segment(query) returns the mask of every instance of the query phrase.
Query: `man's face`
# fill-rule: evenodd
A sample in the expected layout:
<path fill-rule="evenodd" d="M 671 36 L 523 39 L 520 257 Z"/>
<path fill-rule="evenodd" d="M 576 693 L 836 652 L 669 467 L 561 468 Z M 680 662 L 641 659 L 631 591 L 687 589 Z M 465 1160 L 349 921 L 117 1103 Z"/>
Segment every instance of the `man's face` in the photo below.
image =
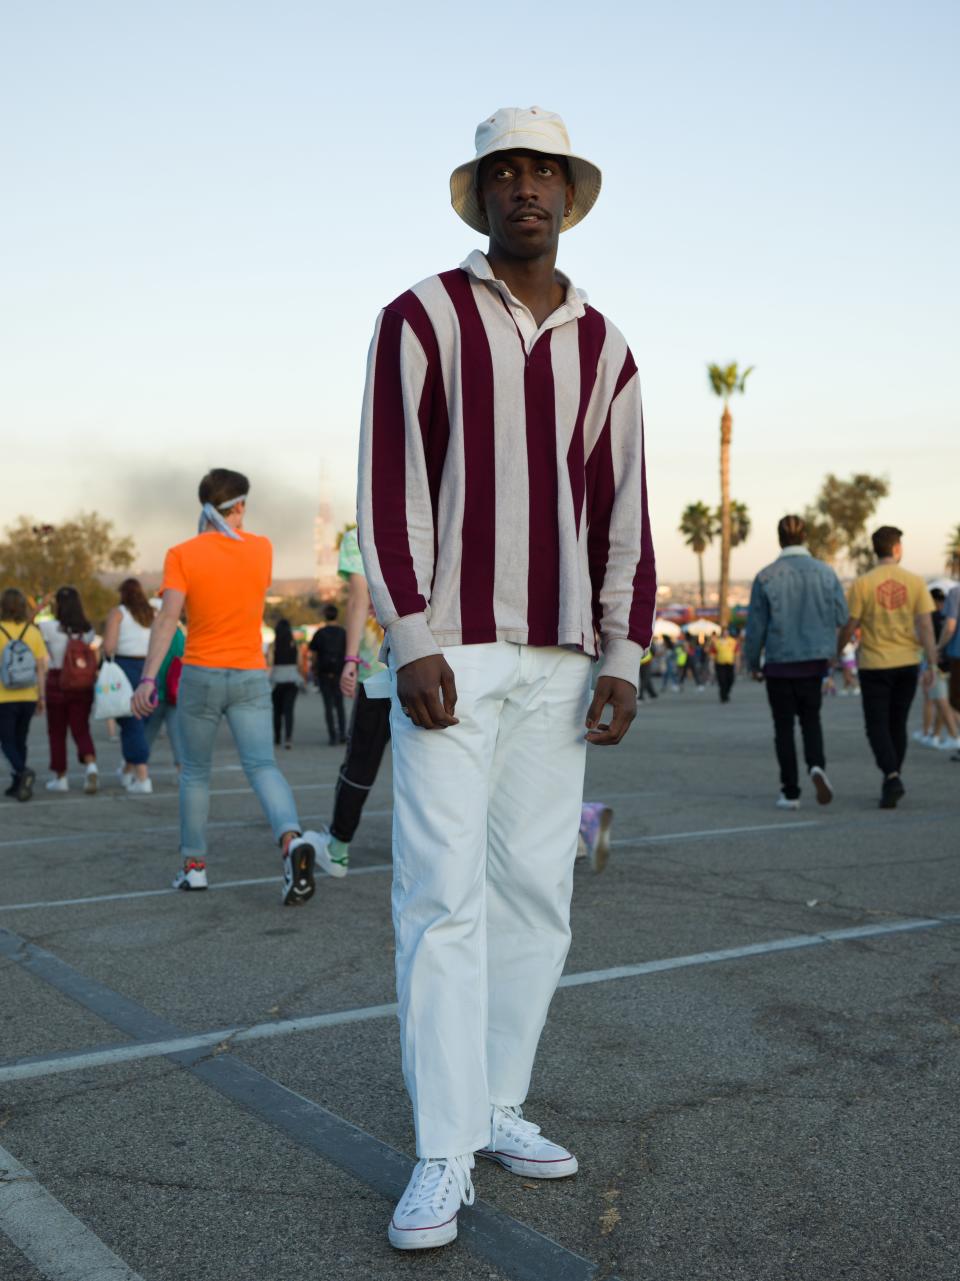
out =
<path fill-rule="evenodd" d="M 575 189 L 568 179 L 566 165 L 560 158 L 529 151 L 519 151 L 488 156 L 481 164 L 478 176 L 478 192 L 488 220 L 490 237 L 504 252 L 513 257 L 528 259 L 555 252 L 565 212 L 572 204 Z"/>

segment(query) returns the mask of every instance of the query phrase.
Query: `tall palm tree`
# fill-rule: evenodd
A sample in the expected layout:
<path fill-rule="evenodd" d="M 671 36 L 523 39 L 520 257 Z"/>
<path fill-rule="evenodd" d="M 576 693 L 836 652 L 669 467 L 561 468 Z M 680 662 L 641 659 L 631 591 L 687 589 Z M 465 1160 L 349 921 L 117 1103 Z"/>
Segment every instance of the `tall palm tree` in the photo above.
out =
<path fill-rule="evenodd" d="M 960 578 L 960 523 L 950 531 L 945 549 L 945 568 L 952 578 Z"/>
<path fill-rule="evenodd" d="M 687 506 L 681 515 L 681 522 L 678 528 L 684 538 L 685 543 L 694 551 L 698 558 L 700 607 L 702 611 L 705 605 L 705 588 L 703 562 L 703 554 L 712 542 L 716 531 L 714 515 L 710 508 L 703 502 L 697 502 Z"/>
<path fill-rule="evenodd" d="M 719 620 L 721 627 L 729 623 L 729 575 L 732 527 L 731 522 L 730 489 L 730 448 L 732 437 L 732 418 L 729 407 L 730 397 L 737 392 L 744 393 L 746 379 L 755 367 L 751 365 L 740 375 L 736 361 L 725 367 L 713 364 L 708 365 L 708 374 L 711 390 L 724 401 L 721 421 L 720 476 L 721 501 L 720 506 L 720 538 L 721 542 Z"/>

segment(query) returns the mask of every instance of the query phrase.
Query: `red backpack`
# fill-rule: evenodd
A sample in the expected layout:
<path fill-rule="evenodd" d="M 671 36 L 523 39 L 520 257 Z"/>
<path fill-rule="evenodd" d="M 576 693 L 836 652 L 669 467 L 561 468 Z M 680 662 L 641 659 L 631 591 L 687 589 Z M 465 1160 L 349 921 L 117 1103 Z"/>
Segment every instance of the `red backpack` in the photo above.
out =
<path fill-rule="evenodd" d="M 96 654 L 92 647 L 79 636 L 71 635 L 68 641 L 60 673 L 60 689 L 67 691 L 81 691 L 93 688 L 96 681 L 98 669 Z"/>

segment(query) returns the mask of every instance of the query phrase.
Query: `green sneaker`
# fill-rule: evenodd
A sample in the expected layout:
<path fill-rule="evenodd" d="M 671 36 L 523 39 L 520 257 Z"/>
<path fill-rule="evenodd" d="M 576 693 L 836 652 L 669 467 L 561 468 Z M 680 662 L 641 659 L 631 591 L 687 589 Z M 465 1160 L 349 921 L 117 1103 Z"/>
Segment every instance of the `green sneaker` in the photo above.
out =
<path fill-rule="evenodd" d="M 337 878 L 341 878 L 347 876 L 349 861 L 349 846 L 333 837 L 329 830 L 325 829 L 319 834 L 319 839 L 316 844 L 316 863 L 327 875 Z"/>

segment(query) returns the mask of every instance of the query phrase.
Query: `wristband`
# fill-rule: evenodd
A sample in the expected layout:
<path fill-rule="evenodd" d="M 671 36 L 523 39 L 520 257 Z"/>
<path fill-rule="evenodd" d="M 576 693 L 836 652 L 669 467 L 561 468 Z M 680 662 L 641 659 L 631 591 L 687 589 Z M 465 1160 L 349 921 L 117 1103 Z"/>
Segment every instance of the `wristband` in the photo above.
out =
<path fill-rule="evenodd" d="M 147 677 L 141 677 L 139 683 L 140 684 L 148 683 L 156 687 L 157 683 L 156 679 Z"/>
<path fill-rule="evenodd" d="M 344 664 L 351 662 L 360 667 L 362 661 L 359 656 L 347 655 L 344 659 Z"/>

